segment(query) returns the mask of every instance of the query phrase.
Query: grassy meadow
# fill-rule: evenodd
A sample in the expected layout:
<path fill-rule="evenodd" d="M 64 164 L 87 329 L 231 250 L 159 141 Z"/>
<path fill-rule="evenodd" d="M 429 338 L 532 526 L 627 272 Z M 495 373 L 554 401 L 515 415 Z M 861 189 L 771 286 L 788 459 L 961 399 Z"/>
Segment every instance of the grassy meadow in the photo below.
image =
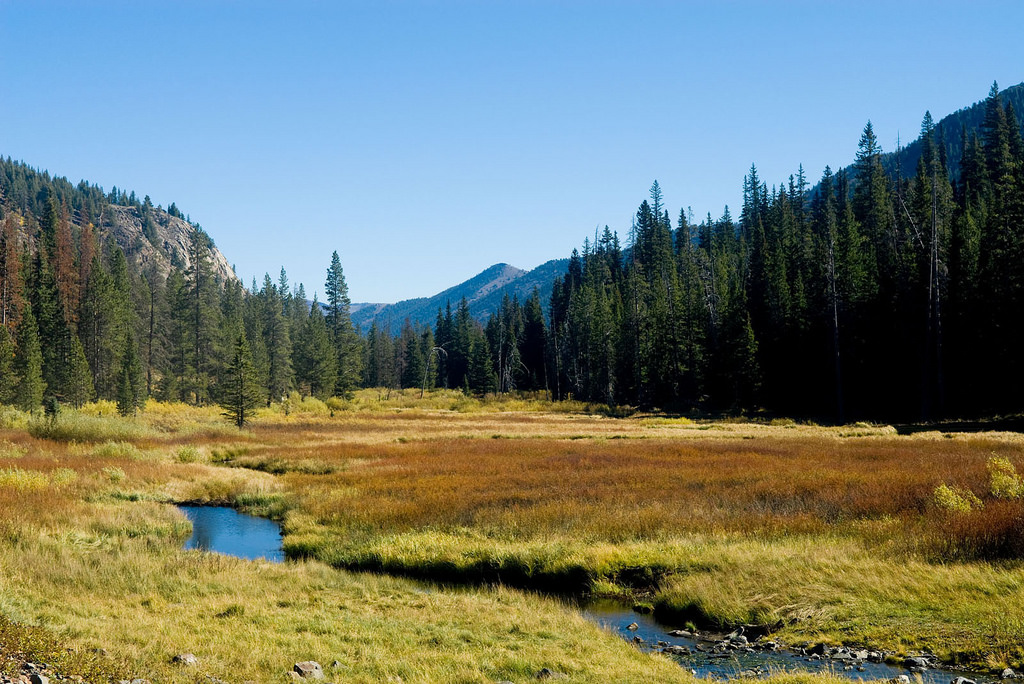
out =
<path fill-rule="evenodd" d="M 332 681 L 474 682 L 527 681 L 544 666 L 568 674 L 572 681 L 690 681 L 689 673 L 664 657 L 646 654 L 584 620 L 572 607 L 545 594 L 599 594 L 647 605 L 668 622 L 722 628 L 741 623 L 767 624 L 788 643 L 823 640 L 902 652 L 928 650 L 950 661 L 993 668 L 1024 665 L 1024 539 L 1023 436 L 1006 433 L 896 435 L 892 427 L 863 425 L 827 428 L 789 422 L 701 422 L 655 415 L 609 416 L 598 407 L 513 398 L 482 402 L 454 392 L 366 392 L 344 401 L 289 400 L 265 410 L 242 432 L 228 425 L 214 409 L 150 403 L 136 419 L 120 419 L 109 403 L 63 412 L 56 421 L 0 410 L 0 659 L 17 651 L 94 679 L 146 676 L 156 681 L 283 681 L 293 662 L 315 658 Z M 276 565 L 179 550 L 190 529 L 174 502 L 224 503 L 283 521 L 286 553 L 301 562 Z M 169 661 L 178 652 L 195 652 L 201 664 L 192 671 Z M 456 585 L 420 584 L 402 576 Z"/>

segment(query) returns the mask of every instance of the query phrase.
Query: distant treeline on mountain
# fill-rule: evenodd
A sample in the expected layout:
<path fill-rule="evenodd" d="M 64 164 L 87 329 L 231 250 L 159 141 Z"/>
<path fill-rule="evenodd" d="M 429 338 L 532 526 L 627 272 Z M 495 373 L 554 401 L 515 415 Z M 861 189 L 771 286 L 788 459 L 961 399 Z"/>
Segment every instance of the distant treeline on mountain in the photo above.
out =
<path fill-rule="evenodd" d="M 47 404 L 114 398 L 124 413 L 133 413 L 146 396 L 200 403 L 219 401 L 241 425 L 251 408 L 296 391 L 326 399 L 359 387 L 453 387 L 476 393 L 543 390 L 553 397 L 689 411 L 756 411 L 828 420 L 871 419 L 901 420 L 1022 411 L 1017 388 L 1024 379 L 1024 358 L 1017 352 L 1024 324 L 1024 155 L 1020 111 L 1024 84 L 1001 93 L 994 84 L 986 101 L 935 123 L 926 112 L 919 139 L 889 155 L 883 154 L 870 122 L 864 128 L 853 165 L 834 173 L 828 168 L 814 188 L 801 170 L 770 190 L 753 165 L 744 180 L 741 212 L 695 222 L 682 210 L 674 224 L 657 181 L 637 211 L 625 245 L 607 226 L 566 261 L 552 261 L 527 274 L 503 263 L 433 298 L 352 308 L 337 251 L 327 268 L 326 304 L 309 305 L 303 285 L 290 286 L 285 272 L 244 289 L 201 227 L 172 206 L 165 210 L 124 191 L 72 184 L 13 161 L 0 159 L 0 401 L 32 409 Z"/>

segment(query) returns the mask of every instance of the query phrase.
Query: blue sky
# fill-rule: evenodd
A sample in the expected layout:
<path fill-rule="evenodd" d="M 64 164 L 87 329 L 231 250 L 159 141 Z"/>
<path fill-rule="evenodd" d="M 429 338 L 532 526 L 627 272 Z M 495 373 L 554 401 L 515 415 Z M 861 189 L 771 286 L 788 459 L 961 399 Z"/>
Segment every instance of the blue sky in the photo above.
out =
<path fill-rule="evenodd" d="M 501 261 L 527 269 L 567 253 L 605 223 L 625 236 L 631 216 L 657 178 L 674 217 L 686 205 L 699 217 L 739 203 L 743 175 L 753 162 L 769 185 L 784 181 L 802 163 L 810 180 L 853 159 L 861 129 L 870 117 L 884 149 L 915 137 L 926 108 L 937 118 L 985 97 L 993 79 L 1003 88 L 1024 80 L 1024 2 L 738 2 L 558 2 L 448 1 L 370 2 L 67 2 L 0 0 L 0 153 L 69 178 L 133 190 L 166 207 L 172 201 L 208 230 L 245 282 L 285 266 L 292 281 L 320 292 L 332 250 L 339 250 L 353 301 L 389 301 L 432 294 Z"/>

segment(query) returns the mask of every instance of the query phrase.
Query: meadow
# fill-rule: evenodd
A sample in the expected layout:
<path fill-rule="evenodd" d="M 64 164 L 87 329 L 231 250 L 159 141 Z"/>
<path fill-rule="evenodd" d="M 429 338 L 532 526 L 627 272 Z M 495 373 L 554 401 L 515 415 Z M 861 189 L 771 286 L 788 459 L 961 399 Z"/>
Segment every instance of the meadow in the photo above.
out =
<path fill-rule="evenodd" d="M 292 398 L 265 411 L 243 432 L 227 425 L 215 409 L 151 403 L 137 419 L 118 419 L 111 405 L 97 404 L 52 420 L 0 411 L 0 654 L 33 653 L 97 681 L 131 675 L 162 681 L 279 681 L 298 660 L 317 659 L 334 681 L 474 682 L 527 681 L 543 666 L 568 674 L 573 681 L 691 681 L 688 673 L 665 657 L 645 654 L 584 620 L 561 596 L 609 595 L 652 610 L 668 623 L 720 629 L 746 623 L 769 625 L 782 640 L 855 644 L 902 653 L 926 649 L 951 662 L 998 669 L 1024 664 L 1024 520 L 1020 477 L 1024 437 L 1009 433 L 924 433 L 901 437 L 889 426 L 823 427 L 786 422 L 698 421 L 659 415 L 609 416 L 598 407 L 509 397 L 484 403 L 455 392 L 414 393 L 362 391 L 348 401 Z M 299 562 L 276 565 L 179 550 L 190 529 L 174 502 L 223 503 L 283 521 L 286 552 Z M 185 650 L 200 657 L 199 670 L 185 670 L 169 660 Z"/>

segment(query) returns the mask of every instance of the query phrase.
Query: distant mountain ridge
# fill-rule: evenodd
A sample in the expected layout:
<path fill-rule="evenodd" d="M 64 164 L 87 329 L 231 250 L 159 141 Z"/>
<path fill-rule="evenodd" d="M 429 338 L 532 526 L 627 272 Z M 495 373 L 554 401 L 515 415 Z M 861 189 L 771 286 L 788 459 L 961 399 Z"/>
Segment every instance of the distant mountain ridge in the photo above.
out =
<path fill-rule="evenodd" d="M 521 302 L 529 296 L 535 288 L 539 291 L 542 304 L 546 307 L 555 277 L 566 273 L 569 259 L 554 259 L 528 271 L 503 263 L 495 264 L 469 279 L 432 296 L 406 300 L 392 304 L 354 303 L 351 308 L 352 320 L 358 328 L 365 332 L 376 319 L 378 325 L 397 333 L 407 317 L 413 324 L 433 325 L 439 309 L 443 309 L 450 301 L 453 310 L 462 298 L 466 299 L 475 318 L 482 321 L 498 310 L 503 296 L 518 297 Z"/>

